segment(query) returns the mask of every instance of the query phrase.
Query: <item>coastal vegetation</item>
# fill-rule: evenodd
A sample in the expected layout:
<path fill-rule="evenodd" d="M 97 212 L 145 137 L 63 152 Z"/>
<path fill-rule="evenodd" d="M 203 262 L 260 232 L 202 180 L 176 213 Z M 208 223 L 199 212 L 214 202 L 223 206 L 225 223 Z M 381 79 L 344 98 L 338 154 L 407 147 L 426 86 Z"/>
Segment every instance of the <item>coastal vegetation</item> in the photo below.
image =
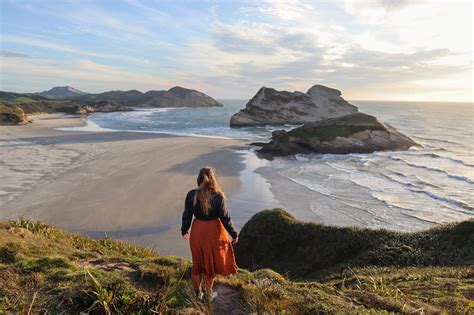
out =
<path fill-rule="evenodd" d="M 252 270 L 269 268 L 295 279 L 318 279 L 335 272 L 340 272 L 346 268 L 375 266 L 379 267 L 444 266 L 474 266 L 474 219 L 437 227 L 424 231 L 409 233 L 393 231 L 351 227 L 337 227 L 308 222 L 298 221 L 287 212 L 281 209 L 261 211 L 253 216 L 244 226 L 239 235 L 239 242 L 235 249 L 238 266 Z"/>
<path fill-rule="evenodd" d="M 23 312 L 77 313 L 88 312 L 95 314 L 126 313 L 205 313 L 228 314 L 231 310 L 245 312 L 270 313 L 284 312 L 299 314 L 332 313 L 434 313 L 438 312 L 467 313 L 474 308 L 474 270 L 472 266 L 473 220 L 412 234 L 362 229 L 329 227 L 316 224 L 299 222 L 282 210 L 267 210 L 257 214 L 243 227 L 236 252 L 240 267 L 247 267 L 231 277 L 218 279 L 216 286 L 219 296 L 213 303 L 198 300 L 192 291 L 190 281 L 191 263 L 185 259 L 161 255 L 147 248 L 108 238 L 94 240 L 79 234 L 69 233 L 43 223 L 21 219 L 0 223 L 0 313 Z"/>
<path fill-rule="evenodd" d="M 0 124 L 16 125 L 17 124 L 25 124 L 29 123 L 29 121 L 23 109 L 18 106 L 14 105 L 8 105 L 8 106 L 0 103 Z"/>

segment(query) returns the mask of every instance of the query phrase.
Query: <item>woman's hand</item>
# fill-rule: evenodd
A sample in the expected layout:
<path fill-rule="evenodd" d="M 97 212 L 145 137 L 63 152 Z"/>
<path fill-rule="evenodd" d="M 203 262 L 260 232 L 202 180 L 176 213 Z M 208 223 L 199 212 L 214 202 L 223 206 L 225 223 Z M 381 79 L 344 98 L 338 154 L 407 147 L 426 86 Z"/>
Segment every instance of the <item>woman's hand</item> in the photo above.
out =
<path fill-rule="evenodd" d="M 182 234 L 183 239 L 189 240 L 189 236 L 190 238 L 189 233 L 184 233 L 186 234 Z"/>
<path fill-rule="evenodd" d="M 232 240 L 232 244 L 234 245 L 238 243 L 238 237 L 236 237 L 236 238 Z"/>

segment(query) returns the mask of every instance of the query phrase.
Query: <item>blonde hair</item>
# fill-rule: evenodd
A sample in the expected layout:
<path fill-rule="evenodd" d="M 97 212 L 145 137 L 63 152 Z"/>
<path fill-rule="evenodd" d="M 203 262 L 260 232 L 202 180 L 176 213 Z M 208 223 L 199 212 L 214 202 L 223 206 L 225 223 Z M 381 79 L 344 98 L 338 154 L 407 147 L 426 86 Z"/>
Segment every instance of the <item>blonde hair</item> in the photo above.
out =
<path fill-rule="evenodd" d="M 210 202 L 211 196 L 213 192 L 221 194 L 223 198 L 225 197 L 219 184 L 215 168 L 211 166 L 206 166 L 201 169 L 197 178 L 197 183 L 198 187 L 194 196 L 193 205 L 196 206 L 198 201 L 203 211 L 207 215 L 209 212 Z"/>

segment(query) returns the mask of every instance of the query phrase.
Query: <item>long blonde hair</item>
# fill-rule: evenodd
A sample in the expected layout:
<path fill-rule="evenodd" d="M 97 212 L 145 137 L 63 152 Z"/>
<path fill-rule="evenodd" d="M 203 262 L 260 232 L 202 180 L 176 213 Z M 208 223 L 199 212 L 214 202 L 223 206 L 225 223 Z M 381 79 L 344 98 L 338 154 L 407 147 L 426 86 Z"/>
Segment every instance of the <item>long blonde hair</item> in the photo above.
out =
<path fill-rule="evenodd" d="M 206 166 L 201 169 L 197 178 L 197 183 L 198 187 L 195 195 L 194 196 L 193 204 L 195 207 L 198 201 L 202 209 L 206 215 L 209 213 L 210 202 L 211 196 L 213 192 L 220 193 L 224 199 L 225 197 L 217 178 L 216 171 L 214 167 L 210 166 Z"/>

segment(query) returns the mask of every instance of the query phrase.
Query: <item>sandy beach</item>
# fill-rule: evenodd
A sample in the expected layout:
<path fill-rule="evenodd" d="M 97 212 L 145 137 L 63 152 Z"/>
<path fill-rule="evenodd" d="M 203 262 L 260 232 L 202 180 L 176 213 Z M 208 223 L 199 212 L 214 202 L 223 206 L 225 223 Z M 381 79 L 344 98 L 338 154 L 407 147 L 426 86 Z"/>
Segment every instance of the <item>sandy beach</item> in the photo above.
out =
<path fill-rule="evenodd" d="M 249 189 L 266 190 L 265 183 L 254 173 L 246 169 L 246 164 L 253 164 L 247 159 L 256 159 L 238 151 L 247 144 L 243 141 L 237 140 L 175 136 L 149 133 L 119 132 L 75 132 L 58 130 L 54 128 L 83 126 L 85 118 L 55 114 L 33 116 L 34 123 L 24 126 L 0 126 L 0 158 L 1 164 L 0 197 L 1 219 L 12 219 L 21 216 L 31 219 L 38 219 L 71 231 L 78 231 L 95 237 L 108 236 L 128 240 L 151 247 L 162 253 L 189 257 L 188 243 L 180 238 L 179 228 L 185 193 L 194 187 L 197 172 L 203 165 L 212 165 L 217 168 L 237 227 L 241 227 L 252 214 L 263 208 L 278 205 L 271 195 L 262 191 L 258 200 L 252 200 L 244 193 Z M 242 185 L 241 175 L 247 178 L 248 185 Z"/>

